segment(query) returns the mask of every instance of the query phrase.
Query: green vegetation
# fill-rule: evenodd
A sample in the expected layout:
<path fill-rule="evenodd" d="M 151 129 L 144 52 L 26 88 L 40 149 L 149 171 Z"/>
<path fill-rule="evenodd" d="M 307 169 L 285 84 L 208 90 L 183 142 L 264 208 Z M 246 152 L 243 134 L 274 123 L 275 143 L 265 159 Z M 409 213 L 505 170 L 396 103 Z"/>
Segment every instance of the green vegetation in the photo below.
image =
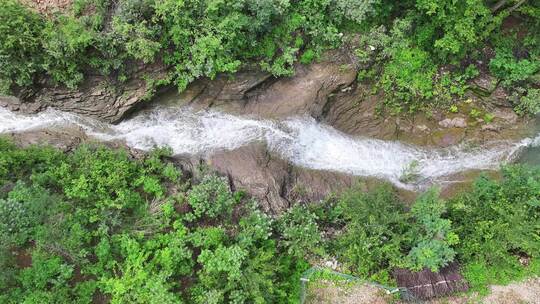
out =
<path fill-rule="evenodd" d="M 69 155 L 47 148 L 18 149 L 8 142 L 0 140 L 0 220 L 0 262 L 3 270 L 0 276 L 0 303 L 91 303 L 94 297 L 109 297 L 111 303 L 280 303 L 296 301 L 299 277 L 308 265 L 301 256 L 289 255 L 293 246 L 277 238 L 274 222 L 257 208 L 256 204 L 241 193 L 231 193 L 226 182 L 215 176 L 207 176 L 195 185 L 181 178 L 181 173 L 173 165 L 162 161 L 168 151 L 159 149 L 141 160 L 131 160 L 125 152 L 111 150 L 101 147 L 84 146 Z M 26 255 L 31 262 L 24 264 Z"/>
<path fill-rule="evenodd" d="M 538 14 L 540 7 L 532 2 L 521 3 L 517 6 L 511 6 L 509 1 L 499 10 L 493 11 L 489 9 L 495 4 L 490 1 L 475 0 L 471 1 L 441 1 L 420 0 L 405 2 L 401 8 L 404 12 L 391 23 L 379 25 L 379 20 L 375 21 L 371 31 L 360 39 L 360 46 L 356 51 L 360 62 L 366 69 L 360 72 L 360 80 L 373 80 L 379 89 L 385 93 L 387 108 L 395 113 L 412 112 L 448 105 L 463 98 L 468 86 L 466 81 L 479 75 L 479 68 L 485 68 L 486 61 L 492 75 L 496 77 L 505 88 L 519 96 L 523 96 L 538 83 L 540 56 L 538 45 Z M 511 14 L 517 11 L 525 18 L 525 22 L 506 29 L 502 22 Z M 513 101 L 518 108 L 523 108 L 518 97 Z M 537 113 L 533 107 L 519 113 Z M 417 3 L 414 9 L 406 6 L 410 3 Z M 495 57 L 488 53 L 489 49 L 494 49 Z M 519 39 L 515 38 L 518 31 L 523 36 Z M 520 89 L 512 87 L 519 82 Z"/>
<path fill-rule="evenodd" d="M 225 179 L 208 173 L 199 180 L 187 179 L 169 158 L 169 151 L 163 148 L 136 160 L 124 152 L 88 144 L 66 154 L 48 147 L 19 148 L 0 138 L 0 303 L 91 303 L 105 298 L 112 303 L 295 303 L 299 295 L 299 276 L 312 265 L 336 257 L 344 272 L 390 285 L 392 269 L 405 268 L 416 271 L 426 268 L 436 271 L 457 259 L 473 290 L 485 292 L 488 284 L 503 283 L 540 273 L 540 169 L 515 166 L 502 168 L 502 180 L 479 178 L 472 190 L 445 201 L 440 198 L 437 189 L 428 190 L 409 205 L 401 201 L 391 187 L 386 184 L 368 193 L 355 188 L 341 195 L 305 205 L 297 204 L 275 219 L 259 210 L 258 203 L 240 191 L 232 193 Z M 276 76 L 292 76 L 296 63 L 307 64 L 320 59 L 325 50 L 341 47 L 350 53 L 358 68 L 358 81 L 368 84 L 385 100 L 380 110 L 395 114 L 429 111 L 438 107 L 454 113 L 460 112 L 457 102 L 469 97 L 470 80 L 484 73 L 493 77 L 493 88 L 482 88 L 486 97 L 496 85 L 510 93 L 510 100 L 519 115 L 540 113 L 540 5 L 539 1 L 491 0 L 229 0 L 75 0 L 70 10 L 44 15 L 29 9 L 16 0 L 4 0 L 0 9 L 0 94 L 26 94 L 28 89 L 48 83 L 75 88 L 91 74 L 107 75 L 121 83 L 130 79 L 134 65 L 147 64 L 165 65 L 167 74 L 161 79 L 147 78 L 149 91 L 160 85 L 172 84 L 183 90 L 194 80 L 255 66 Z M 483 107 L 466 107 L 469 117 L 490 122 L 496 117 Z M 402 182 L 418 179 L 417 163 L 413 162 L 403 169 Z"/>
<path fill-rule="evenodd" d="M 448 217 L 452 220 L 455 231 L 460 240 L 460 245 L 456 247 L 460 261 L 465 264 L 465 271 L 466 277 L 474 288 L 485 291 L 486 284 L 505 283 L 535 274 L 540 275 L 540 196 L 540 170 L 536 168 L 529 168 L 522 166 L 515 166 L 502 169 L 503 179 L 500 183 L 487 178 L 481 178 L 477 180 L 472 191 L 464 194 L 450 201 Z M 522 264 L 529 265 L 524 268 Z"/>
<path fill-rule="evenodd" d="M 533 275 L 540 275 L 540 195 L 540 168 L 530 168 L 523 166 L 510 166 L 502 169 L 503 178 L 499 181 L 484 177 L 479 178 L 475 183 L 472 190 L 456 196 L 445 202 L 440 199 L 436 191 L 431 190 L 420 196 L 408 212 L 389 187 L 382 187 L 370 193 L 353 190 L 330 203 L 311 206 L 312 210 L 321 220 L 320 226 L 324 229 L 338 226 L 343 231 L 327 241 L 327 252 L 337 257 L 352 274 L 360 275 L 384 283 L 390 278 L 390 271 L 397 266 L 417 270 L 427 267 L 435 271 L 450 261 L 457 260 L 462 264 L 465 276 L 474 291 L 486 292 L 488 284 L 504 284 Z"/>
<path fill-rule="evenodd" d="M 391 270 L 397 267 L 402 267 L 414 270 L 421 270 L 426 267 L 436 271 L 454 260 L 455 252 L 452 246 L 458 243 L 458 238 L 451 228 L 451 221 L 442 217 L 445 210 L 445 205 L 438 197 L 438 193 L 432 190 L 419 197 L 413 206 L 410 212 L 406 211 L 403 203 L 399 201 L 389 186 L 384 186 L 370 193 L 354 190 L 343 195 L 337 202 L 334 208 L 329 211 L 317 210 L 313 212 L 323 212 L 323 218 L 327 218 L 329 224 L 338 222 L 343 225 L 343 232 L 328 242 L 328 251 L 338 258 L 351 273 L 371 278 L 376 281 L 389 283 Z"/>
<path fill-rule="evenodd" d="M 335 7 L 330 0 L 276 1 L 241 0 L 229 1 L 125 0 L 120 1 L 98 0 L 76 0 L 71 11 L 47 18 L 30 11 L 14 0 L 7 0 L 0 14 L 3 23 L 0 29 L 0 65 L 2 72 L 0 76 L 4 90 L 18 86 L 28 86 L 34 83 L 36 77 L 48 75 L 56 82 L 72 87 L 81 82 L 83 76 L 82 71 L 89 68 L 96 69 L 105 74 L 125 75 L 128 62 L 139 61 L 147 63 L 159 61 L 170 67 L 169 74 L 161 83 L 172 82 L 182 89 L 198 77 L 214 77 L 217 73 L 237 71 L 242 65 L 254 63 L 276 75 L 290 75 L 293 71 L 293 64 L 301 56 L 303 62 L 309 62 L 318 57 L 323 49 L 337 45 L 341 38 L 338 29 L 345 7 Z"/>
<path fill-rule="evenodd" d="M 440 199 L 437 190 L 430 190 L 419 197 L 408 211 L 388 184 L 368 193 L 355 188 L 338 197 L 305 206 L 297 205 L 274 220 L 259 210 L 257 203 L 240 192 L 231 192 L 226 181 L 213 175 L 207 175 L 197 182 L 187 179 L 167 160 L 168 150 L 157 150 L 141 159 L 132 159 L 124 152 L 97 146 L 83 146 L 68 155 L 47 147 L 17 148 L 8 141 L 0 140 L 0 264 L 3 270 L 0 276 L 0 301 L 4 303 L 91 303 L 94 298 L 107 297 L 111 303 L 272 303 L 297 302 L 299 294 L 301 274 L 313 263 L 335 256 L 347 273 L 392 285 L 391 271 L 399 266 L 418 271 L 426 267 L 436 271 L 456 259 L 462 264 L 465 275 L 475 290 L 485 291 L 487 284 L 502 283 L 540 273 L 540 169 L 515 166 L 504 168 L 502 181 L 481 177 L 471 190 L 446 202 Z"/>
<path fill-rule="evenodd" d="M 5 93 L 40 83 L 45 79 L 72 87 L 76 87 L 90 70 L 124 81 L 130 76 L 130 68 L 134 62 L 161 63 L 168 67 L 168 74 L 162 79 L 148 79 L 149 91 L 155 86 L 171 83 L 182 89 L 199 77 L 214 77 L 219 73 L 235 72 L 243 67 L 254 65 L 277 76 L 292 75 L 295 62 L 306 64 L 319 58 L 324 50 L 339 47 L 345 43 L 358 57 L 360 80 L 374 82 L 377 90 L 384 93 L 386 109 L 393 113 L 428 111 L 434 107 L 446 108 L 463 98 L 468 88 L 468 80 L 478 75 L 480 70 L 489 71 L 501 85 L 514 94 L 513 101 L 519 114 L 537 113 L 537 102 L 530 100 L 539 84 L 540 56 L 540 42 L 537 34 L 540 30 L 540 7 L 537 1 L 451 0 L 411 0 L 405 1 L 375 0 L 365 1 L 343 0 L 283 0 L 267 1 L 255 0 L 213 1 L 191 0 L 76 0 L 69 11 L 44 16 L 29 10 L 14 0 L 6 0 L 0 13 L 0 89 Z"/>

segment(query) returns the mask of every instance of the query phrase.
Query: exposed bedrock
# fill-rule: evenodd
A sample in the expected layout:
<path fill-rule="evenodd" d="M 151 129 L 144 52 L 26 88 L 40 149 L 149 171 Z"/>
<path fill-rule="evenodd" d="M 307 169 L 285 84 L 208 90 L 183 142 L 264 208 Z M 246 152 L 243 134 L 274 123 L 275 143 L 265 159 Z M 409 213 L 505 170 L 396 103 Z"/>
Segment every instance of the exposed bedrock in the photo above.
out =
<path fill-rule="evenodd" d="M 117 123 L 147 99 L 147 84 L 144 78 L 149 77 L 162 78 L 165 74 L 165 68 L 159 64 L 147 65 L 139 65 L 133 64 L 129 73 L 131 77 L 125 82 L 114 81 L 111 77 L 96 75 L 88 75 L 78 88 L 71 89 L 64 86 L 56 86 L 44 81 L 32 89 L 20 91 L 17 96 L 0 96 L 0 106 L 6 107 L 11 110 L 26 113 L 36 113 L 44 110 L 49 107 L 68 112 L 80 114 L 111 123 Z"/>
<path fill-rule="evenodd" d="M 222 75 L 213 80 L 206 79 L 197 81 L 181 94 L 176 94 L 167 97 L 172 103 L 188 105 L 196 109 L 213 109 L 235 114 L 268 119 L 279 119 L 295 116 L 308 115 L 345 133 L 355 136 L 363 136 L 389 140 L 398 140 L 416 145 L 445 147 L 468 141 L 479 143 L 491 140 L 517 139 L 526 136 L 530 129 L 530 120 L 516 116 L 502 88 L 496 88 L 489 92 L 481 94 L 475 93 L 488 76 L 482 75 L 470 82 L 471 89 L 459 105 L 459 113 L 451 113 L 446 110 L 434 110 L 429 117 L 424 113 L 400 116 L 381 114 L 380 107 L 384 96 L 374 93 L 371 85 L 355 82 L 356 72 L 352 63 L 337 59 L 346 57 L 338 54 L 329 54 L 324 61 L 307 66 L 298 66 L 296 74 L 292 77 L 277 79 L 259 71 L 244 71 L 231 76 Z M 479 114 L 471 115 L 471 111 Z"/>
<path fill-rule="evenodd" d="M 383 96 L 375 94 L 369 85 L 356 83 L 356 70 L 350 61 L 343 59 L 348 57 L 336 51 L 330 53 L 320 62 L 306 66 L 298 65 L 294 76 L 277 78 L 257 70 L 245 70 L 232 75 L 218 75 L 215 80 L 202 79 L 195 82 L 182 93 L 156 97 L 154 103 L 162 102 L 190 106 L 197 110 L 213 109 L 234 114 L 266 119 L 283 119 L 294 116 L 308 115 L 349 135 L 401 141 L 422 146 L 447 147 L 467 140 L 479 143 L 490 140 L 516 139 L 524 137 L 529 130 L 528 121 L 517 116 L 504 98 L 504 91 L 495 87 L 483 88 L 494 82 L 479 78 L 470 83 L 483 93 L 477 94 L 473 89 L 460 105 L 459 113 L 436 111 L 429 117 L 424 114 L 401 116 L 381 115 L 378 109 Z M 319 200 L 333 192 L 338 192 L 362 180 L 370 184 L 370 180 L 333 172 L 299 168 L 271 153 L 263 143 L 253 143 L 235 150 L 217 152 L 207 156 L 193 156 L 179 157 L 178 162 L 187 171 L 195 173 L 201 163 L 228 177 L 232 188 L 245 190 L 260 200 L 264 209 L 272 213 L 280 213 L 296 202 Z M 20 97 L 0 97 L 0 104 L 13 110 L 36 112 L 51 107 L 90 116 L 108 122 L 118 122 L 144 105 L 151 103 L 144 101 L 147 88 L 142 76 L 149 73 L 158 77 L 164 76 L 165 70 L 159 66 L 143 66 L 134 68 L 133 75 L 127 82 L 118 84 L 99 76 L 90 76 L 79 89 L 72 90 L 44 85 L 31 92 L 22 92 Z M 20 143 L 50 143 L 68 151 L 86 138 L 83 131 L 77 130 L 45 130 L 27 132 L 13 137 Z M 469 114 L 473 108 L 491 114 L 488 122 L 484 116 L 474 116 Z"/>

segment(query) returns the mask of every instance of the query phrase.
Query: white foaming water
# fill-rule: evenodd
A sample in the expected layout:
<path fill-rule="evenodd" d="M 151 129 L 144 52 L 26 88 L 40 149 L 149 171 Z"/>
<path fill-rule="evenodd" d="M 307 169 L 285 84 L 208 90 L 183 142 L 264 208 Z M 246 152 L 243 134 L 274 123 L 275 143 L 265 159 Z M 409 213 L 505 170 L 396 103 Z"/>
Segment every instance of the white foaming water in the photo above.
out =
<path fill-rule="evenodd" d="M 71 125 L 79 126 L 89 135 L 101 140 L 124 140 L 129 146 L 143 150 L 149 150 L 156 146 L 170 146 L 176 154 L 209 154 L 218 150 L 231 150 L 256 141 L 265 142 L 270 150 L 299 166 L 315 169 L 336 171 L 361 176 L 372 176 L 386 179 L 400 187 L 413 188 L 419 185 L 409 185 L 400 181 L 403 171 L 413 163 L 417 163 L 415 173 L 419 175 L 420 185 L 435 182 L 447 176 L 467 170 L 482 169 L 494 169 L 502 163 L 510 161 L 526 146 L 540 144 L 540 137 L 513 142 L 508 141 L 494 142 L 482 147 L 469 147 L 462 145 L 449 148 L 428 148 L 409 145 L 398 142 L 348 136 L 330 127 L 317 123 L 313 118 L 295 118 L 281 122 L 265 121 L 208 111 L 194 112 L 189 109 L 169 108 L 162 107 L 142 112 L 133 118 L 116 125 L 104 124 L 91 119 L 53 110 L 49 110 L 33 116 L 20 115 L 0 108 L 0 133 L 15 132 Z"/>

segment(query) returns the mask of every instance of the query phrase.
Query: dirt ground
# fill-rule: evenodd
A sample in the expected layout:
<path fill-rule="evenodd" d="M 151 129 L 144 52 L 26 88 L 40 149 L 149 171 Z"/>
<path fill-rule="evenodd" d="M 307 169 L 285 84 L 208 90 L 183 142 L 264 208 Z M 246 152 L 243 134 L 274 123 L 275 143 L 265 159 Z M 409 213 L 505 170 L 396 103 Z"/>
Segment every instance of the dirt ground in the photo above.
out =
<path fill-rule="evenodd" d="M 57 11 L 64 12 L 68 10 L 71 6 L 73 0 L 18 0 L 23 4 L 33 9 L 42 14 L 48 15 L 53 13 Z"/>
<path fill-rule="evenodd" d="M 498 304 L 540 304 L 540 278 L 534 278 L 522 282 L 518 282 L 503 286 L 497 285 L 491 286 L 491 293 L 487 296 L 480 299 L 477 295 L 473 295 L 454 297 L 432 301 L 428 304 Z"/>
<path fill-rule="evenodd" d="M 387 303 L 400 304 L 406 304 L 406 302 L 397 301 L 390 295 L 385 294 L 384 290 L 371 286 L 364 285 L 342 286 L 338 286 L 334 283 L 330 282 L 321 282 L 309 289 L 305 304 L 311 304 L 366 304 L 383 304 Z M 439 299 L 427 302 L 424 304 L 540 304 L 540 278 L 534 278 L 522 282 L 514 283 L 504 286 L 495 285 L 491 287 L 491 293 L 486 297 L 480 298 L 476 295 L 470 295 L 451 297 Z"/>
<path fill-rule="evenodd" d="M 540 304 L 540 277 L 535 279 L 531 279 L 524 282 L 510 284 L 506 286 L 492 286 L 490 295 L 484 299 L 484 303 L 504 304 L 523 303 Z"/>
<path fill-rule="evenodd" d="M 378 288 L 373 286 L 361 284 L 346 286 L 338 283 L 327 281 L 319 281 L 308 289 L 305 304 L 355 304 L 359 303 L 368 304 L 382 304 L 391 303 L 392 296 L 386 294 L 384 290 Z"/>

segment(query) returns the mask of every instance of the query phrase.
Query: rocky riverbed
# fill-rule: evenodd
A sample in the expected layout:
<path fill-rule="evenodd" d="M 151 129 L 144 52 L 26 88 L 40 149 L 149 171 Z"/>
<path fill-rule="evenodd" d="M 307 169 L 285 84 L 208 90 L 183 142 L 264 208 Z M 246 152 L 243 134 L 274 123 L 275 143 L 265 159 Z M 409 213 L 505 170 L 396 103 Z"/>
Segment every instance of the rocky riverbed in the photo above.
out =
<path fill-rule="evenodd" d="M 11 135 L 19 144 L 50 143 L 67 151 L 84 141 L 97 140 L 130 147 L 134 155 L 160 145 L 171 145 L 180 166 L 195 175 L 201 164 L 229 177 L 231 187 L 245 189 L 260 200 L 267 211 L 277 214 L 299 200 L 318 200 L 333 192 L 347 188 L 361 181 L 369 187 L 381 179 L 390 181 L 407 192 L 418 191 L 432 184 L 440 184 L 448 190 L 464 181 L 468 181 L 480 171 L 494 169 L 501 163 L 514 160 L 521 150 L 533 142 L 532 121 L 518 117 L 504 98 L 504 92 L 494 89 L 486 96 L 469 93 L 460 105 L 458 114 L 439 110 L 428 117 L 422 114 L 404 117 L 381 115 L 377 109 L 382 97 L 372 93 L 369 86 L 356 81 L 356 69 L 338 51 L 327 55 L 324 61 L 307 66 L 298 66 L 295 76 L 288 78 L 275 78 L 259 71 L 243 71 L 233 75 L 220 75 L 215 80 L 204 79 L 197 81 L 180 95 L 171 90 L 145 102 L 146 86 L 134 80 L 116 87 L 102 79 L 89 80 L 77 90 L 43 87 L 29 95 L 17 97 L 1 97 L 0 132 Z M 489 122 L 467 114 L 474 107 L 493 115 Z M 486 83 L 485 79 L 476 79 L 472 85 Z M 135 75 L 149 68 L 134 69 Z M 159 73 L 159 68 L 153 66 L 152 71 Z"/>

